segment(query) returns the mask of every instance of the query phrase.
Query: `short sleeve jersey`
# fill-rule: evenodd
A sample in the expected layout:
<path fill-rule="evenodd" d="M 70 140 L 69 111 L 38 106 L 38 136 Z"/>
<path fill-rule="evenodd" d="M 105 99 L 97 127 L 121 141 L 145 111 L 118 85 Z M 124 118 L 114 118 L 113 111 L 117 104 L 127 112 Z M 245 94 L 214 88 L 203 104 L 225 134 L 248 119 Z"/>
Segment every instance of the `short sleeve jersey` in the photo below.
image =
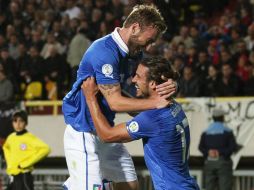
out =
<path fill-rule="evenodd" d="M 89 132 L 95 130 L 89 110 L 84 96 L 81 87 L 82 83 L 87 77 L 94 76 L 96 79 L 97 84 L 113 84 L 120 83 L 120 64 L 127 64 L 125 62 L 128 51 L 127 47 L 122 40 L 116 29 L 113 33 L 97 40 L 90 46 L 84 55 L 80 63 L 79 68 L 77 72 L 77 79 L 72 88 L 70 92 L 64 97 L 62 109 L 65 121 L 66 124 L 70 124 L 75 130 L 85 132 Z M 101 95 L 99 98 L 99 103 L 102 110 L 112 127 L 115 114 L 110 108 L 104 97 Z"/>
<path fill-rule="evenodd" d="M 178 103 L 174 102 L 171 106 L 167 108 L 150 110 L 142 112 L 126 124 L 127 129 L 132 139 L 135 140 L 142 138 L 143 140 L 145 162 L 151 174 L 153 181 L 156 190 L 182 190 L 199 189 L 194 179 L 190 176 L 187 161 L 188 163 L 188 157 L 190 141 L 190 135 L 188 122 L 186 116 L 181 107 Z"/>

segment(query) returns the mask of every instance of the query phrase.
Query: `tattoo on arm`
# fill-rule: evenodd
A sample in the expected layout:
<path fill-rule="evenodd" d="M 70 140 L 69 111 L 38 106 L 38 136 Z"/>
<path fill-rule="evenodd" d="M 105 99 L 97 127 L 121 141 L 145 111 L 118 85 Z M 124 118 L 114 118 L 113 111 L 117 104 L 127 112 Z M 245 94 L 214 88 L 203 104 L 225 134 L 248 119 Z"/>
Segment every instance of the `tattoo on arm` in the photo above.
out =
<path fill-rule="evenodd" d="M 103 85 L 99 85 L 100 90 L 104 96 L 110 96 L 116 92 L 120 92 L 121 90 L 120 84 L 118 83 L 116 84 L 111 84 Z"/>

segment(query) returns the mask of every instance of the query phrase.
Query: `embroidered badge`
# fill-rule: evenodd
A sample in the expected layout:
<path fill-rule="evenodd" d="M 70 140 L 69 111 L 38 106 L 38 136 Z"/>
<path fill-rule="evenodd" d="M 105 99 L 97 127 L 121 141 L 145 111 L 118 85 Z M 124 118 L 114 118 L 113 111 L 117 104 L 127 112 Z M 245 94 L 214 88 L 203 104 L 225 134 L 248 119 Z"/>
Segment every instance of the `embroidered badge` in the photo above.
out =
<path fill-rule="evenodd" d="M 104 64 L 102 67 L 102 73 L 106 76 L 104 77 L 108 77 L 113 78 L 113 74 L 111 73 L 113 73 L 113 69 L 112 65 L 108 64 Z"/>
<path fill-rule="evenodd" d="M 133 121 L 129 124 L 128 129 L 129 127 L 129 131 L 133 132 L 137 132 L 139 130 L 139 126 L 137 122 L 135 121 Z"/>
<path fill-rule="evenodd" d="M 27 149 L 27 145 L 25 143 L 21 143 L 20 146 L 21 151 L 22 150 L 26 150 Z"/>

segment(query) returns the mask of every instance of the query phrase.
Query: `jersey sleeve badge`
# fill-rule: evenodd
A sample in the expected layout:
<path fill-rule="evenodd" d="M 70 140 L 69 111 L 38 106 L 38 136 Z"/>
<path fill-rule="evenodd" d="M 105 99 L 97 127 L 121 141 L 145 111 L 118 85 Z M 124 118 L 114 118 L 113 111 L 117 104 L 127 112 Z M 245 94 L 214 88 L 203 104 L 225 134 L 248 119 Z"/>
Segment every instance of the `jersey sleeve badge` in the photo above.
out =
<path fill-rule="evenodd" d="M 137 122 L 136 121 L 132 121 L 127 127 L 130 132 L 134 132 L 133 133 L 138 131 L 139 130 L 139 126 Z"/>
<path fill-rule="evenodd" d="M 106 77 L 114 79 L 113 78 L 113 73 L 112 75 L 113 71 L 113 66 L 109 64 L 104 64 L 102 67 L 102 72 L 105 76 Z"/>

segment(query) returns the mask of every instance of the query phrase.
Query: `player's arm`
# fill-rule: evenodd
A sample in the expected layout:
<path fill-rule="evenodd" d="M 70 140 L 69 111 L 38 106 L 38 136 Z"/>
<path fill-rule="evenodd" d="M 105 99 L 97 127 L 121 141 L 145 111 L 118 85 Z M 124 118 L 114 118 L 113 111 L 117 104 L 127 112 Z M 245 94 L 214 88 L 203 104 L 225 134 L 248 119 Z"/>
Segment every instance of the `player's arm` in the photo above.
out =
<path fill-rule="evenodd" d="M 82 88 L 84 93 L 86 97 L 86 101 L 90 111 L 94 125 L 96 129 L 98 135 L 102 141 L 107 142 L 127 142 L 132 140 L 128 132 L 126 127 L 126 123 L 122 123 L 113 127 L 112 128 L 103 114 L 99 106 L 96 95 L 98 91 L 98 89 L 96 86 L 94 78 L 92 77 L 93 78 L 89 78 L 84 82 L 83 83 Z"/>
<path fill-rule="evenodd" d="M 114 111 L 120 112 L 125 111 L 125 112 L 132 111 L 141 111 L 149 109 L 161 108 L 166 106 L 169 104 L 169 100 L 167 100 L 170 94 L 175 92 L 175 84 L 171 82 L 167 81 L 166 83 L 172 85 L 172 88 L 171 88 L 167 86 L 167 90 L 162 91 L 162 93 L 164 93 L 170 91 L 170 93 L 166 94 L 167 95 L 163 94 L 162 95 L 155 98 L 140 99 L 124 97 L 121 93 L 121 88 L 119 83 L 113 84 L 103 84 L 105 85 L 100 84 L 98 85 L 101 92 L 106 99 L 111 109 Z M 165 86 L 161 87 L 165 89 Z"/>

